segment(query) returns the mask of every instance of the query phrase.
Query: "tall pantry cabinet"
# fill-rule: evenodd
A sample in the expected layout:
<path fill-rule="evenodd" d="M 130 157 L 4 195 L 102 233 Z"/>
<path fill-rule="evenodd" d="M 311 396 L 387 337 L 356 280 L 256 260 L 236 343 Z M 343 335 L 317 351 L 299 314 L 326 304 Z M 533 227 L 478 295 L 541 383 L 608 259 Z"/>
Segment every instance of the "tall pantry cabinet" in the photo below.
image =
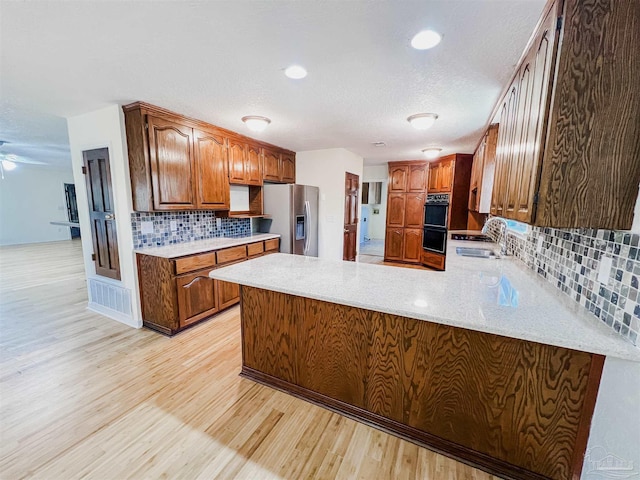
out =
<path fill-rule="evenodd" d="M 389 176 L 387 206 L 387 215 L 384 260 L 419 264 L 421 260 L 422 246 L 422 235 L 424 204 L 426 199 L 427 183 L 429 170 L 427 161 L 405 161 L 401 162 L 389 162 Z"/>

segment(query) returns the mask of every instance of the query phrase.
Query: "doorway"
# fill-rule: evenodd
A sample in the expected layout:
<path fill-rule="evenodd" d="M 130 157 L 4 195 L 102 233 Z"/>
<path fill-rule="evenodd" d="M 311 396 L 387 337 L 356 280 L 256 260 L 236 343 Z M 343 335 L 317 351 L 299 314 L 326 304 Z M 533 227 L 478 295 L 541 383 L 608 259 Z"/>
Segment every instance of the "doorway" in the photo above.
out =
<path fill-rule="evenodd" d="M 358 201 L 360 184 L 359 183 L 359 176 L 348 172 L 345 173 L 345 200 L 343 238 L 343 260 L 352 261 L 356 260 L 357 245 L 358 207 Z"/>
<path fill-rule="evenodd" d="M 64 183 L 64 188 L 65 194 L 67 213 L 67 218 L 69 222 L 78 224 L 79 222 L 76 194 L 75 188 L 75 184 Z M 80 227 L 70 227 L 70 231 L 72 239 L 80 237 Z"/>
<path fill-rule="evenodd" d="M 109 153 L 107 147 L 93 150 L 83 151 L 83 166 L 82 170 L 86 180 L 87 193 L 93 245 L 93 251 L 92 258 L 95 263 L 96 274 L 110 278 L 120 280 L 120 271 L 117 233 L 113 200 L 113 191 L 110 170 Z"/>

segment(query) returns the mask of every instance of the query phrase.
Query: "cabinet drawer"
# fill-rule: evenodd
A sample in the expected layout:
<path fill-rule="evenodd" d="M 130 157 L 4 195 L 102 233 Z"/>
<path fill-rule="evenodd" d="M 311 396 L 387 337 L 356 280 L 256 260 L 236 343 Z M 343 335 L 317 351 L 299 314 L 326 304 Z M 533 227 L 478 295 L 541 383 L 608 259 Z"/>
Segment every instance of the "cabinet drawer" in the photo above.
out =
<path fill-rule="evenodd" d="M 246 245 L 242 245 L 238 246 L 220 250 L 216 252 L 218 264 L 226 263 L 243 259 L 247 257 L 247 252 Z"/>
<path fill-rule="evenodd" d="M 262 242 L 258 242 L 256 243 L 248 244 L 247 247 L 247 254 L 249 257 L 262 254 L 264 251 L 264 243 Z"/>
<path fill-rule="evenodd" d="M 277 238 L 273 239 L 265 240 L 264 243 L 265 251 L 269 252 L 272 251 L 278 251 L 279 249 L 279 238 Z"/>
<path fill-rule="evenodd" d="M 423 251 L 421 256 L 422 258 L 422 264 L 439 270 L 445 270 L 445 257 L 444 255 Z"/>
<path fill-rule="evenodd" d="M 216 261 L 215 252 L 208 253 L 181 258 L 175 260 L 175 264 L 176 274 L 180 274 L 204 268 L 216 266 Z"/>

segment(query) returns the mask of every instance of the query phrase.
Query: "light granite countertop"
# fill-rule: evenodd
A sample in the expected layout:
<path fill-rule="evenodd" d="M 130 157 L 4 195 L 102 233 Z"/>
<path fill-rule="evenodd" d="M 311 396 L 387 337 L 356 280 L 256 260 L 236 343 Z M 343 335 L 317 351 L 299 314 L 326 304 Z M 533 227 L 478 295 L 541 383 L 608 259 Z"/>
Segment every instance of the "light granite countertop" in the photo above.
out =
<path fill-rule="evenodd" d="M 584 311 L 583 307 L 573 302 L 528 271 L 516 258 L 506 257 L 499 259 L 484 259 L 458 256 L 454 251 L 457 246 L 485 248 L 499 248 L 495 243 L 489 243 L 449 240 L 446 271 L 440 272 L 363 263 L 323 260 L 317 258 L 284 254 L 273 254 L 211 271 L 210 277 L 254 287 L 458 327 L 640 362 L 640 350 Z"/>
<path fill-rule="evenodd" d="M 156 247 L 150 247 L 134 249 L 134 252 L 142 254 L 166 258 L 174 258 L 231 247 L 270 239 L 279 238 L 280 234 L 253 234 L 249 236 L 239 237 L 221 237 Z"/>

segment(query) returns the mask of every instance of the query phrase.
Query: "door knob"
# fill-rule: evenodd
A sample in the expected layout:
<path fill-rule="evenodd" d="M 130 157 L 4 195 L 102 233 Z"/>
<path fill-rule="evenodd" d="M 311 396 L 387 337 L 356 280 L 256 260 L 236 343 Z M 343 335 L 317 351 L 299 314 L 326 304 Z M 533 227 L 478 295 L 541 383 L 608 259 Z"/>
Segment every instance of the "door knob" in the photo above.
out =
<path fill-rule="evenodd" d="M 106 219 L 104 220 L 113 220 L 115 219 L 115 215 L 111 214 L 106 214 L 104 218 Z"/>

